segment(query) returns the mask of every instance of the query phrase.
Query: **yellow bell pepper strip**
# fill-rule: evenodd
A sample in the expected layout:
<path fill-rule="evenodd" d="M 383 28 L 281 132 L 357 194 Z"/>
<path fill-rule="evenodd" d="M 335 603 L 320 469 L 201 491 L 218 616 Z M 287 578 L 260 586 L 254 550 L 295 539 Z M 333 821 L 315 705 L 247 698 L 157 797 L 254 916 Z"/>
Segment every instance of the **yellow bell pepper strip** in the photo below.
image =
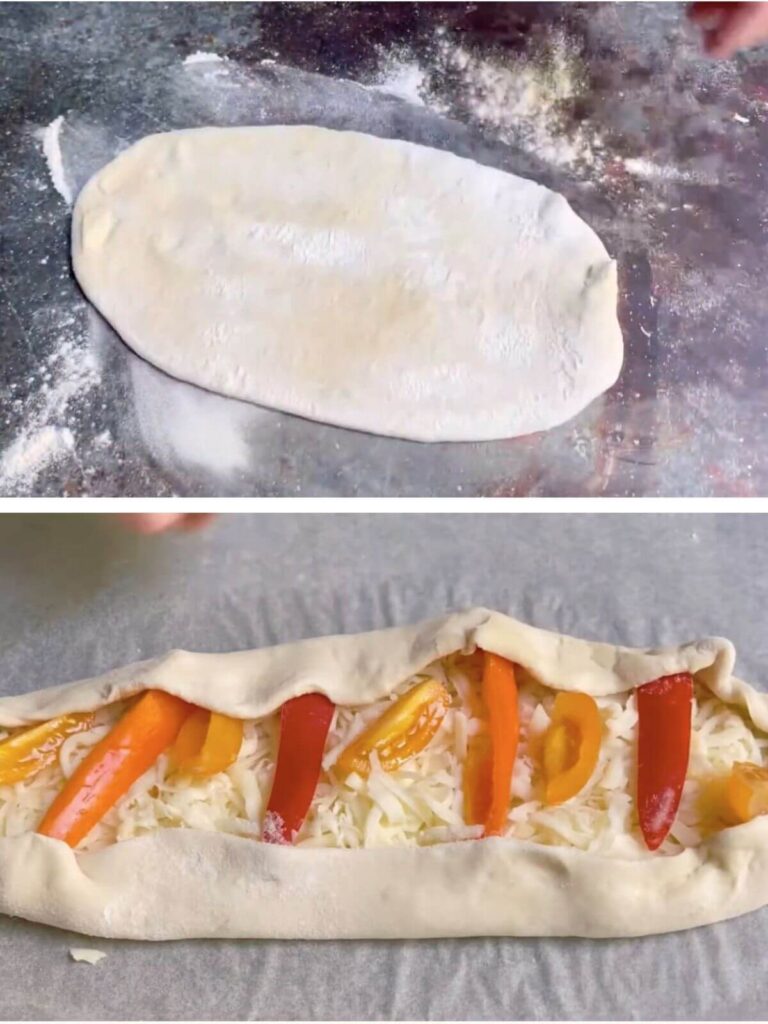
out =
<path fill-rule="evenodd" d="M 324 694 L 309 693 L 287 701 L 281 708 L 280 731 L 276 768 L 262 832 L 262 840 L 267 843 L 289 845 L 293 843 L 305 820 L 320 777 L 323 753 L 335 706 Z"/>
<path fill-rule="evenodd" d="M 689 761 L 693 696 L 693 679 L 687 672 L 663 677 L 640 687 L 636 690 L 638 714 L 638 760 L 637 795 L 639 823 L 647 847 L 653 851 L 659 847 L 668 834 L 677 814 Z"/>
<path fill-rule="evenodd" d="M 483 652 L 480 716 L 484 729 L 470 739 L 464 766 L 464 811 L 467 824 L 482 824 L 484 836 L 501 835 L 506 824 L 510 801 L 511 783 L 519 736 L 518 697 L 514 666 L 511 662 L 495 654 Z"/>
<path fill-rule="evenodd" d="M 548 805 L 560 804 L 578 794 L 588 783 L 598 762 L 602 733 L 602 723 L 596 702 L 590 695 L 576 692 L 559 692 L 555 699 L 551 717 L 551 723 L 543 738 L 543 765 L 545 780 L 544 803 Z"/>
<path fill-rule="evenodd" d="M 107 812 L 154 763 L 159 755 L 173 743 L 193 707 L 181 699 L 158 690 L 150 690 L 145 692 L 103 739 L 95 745 L 65 784 L 43 818 L 37 833 L 59 839 L 74 847 L 85 837 Z"/>
<path fill-rule="evenodd" d="M 92 727 L 95 717 L 93 713 L 73 713 L 56 717 L 49 721 L 15 733 L 0 743 L 0 785 L 11 785 L 35 775 L 56 761 L 59 749 L 67 738 L 73 734 L 87 730 Z"/>
<path fill-rule="evenodd" d="M 745 762 L 738 762 L 733 765 L 725 786 L 726 817 L 733 825 L 747 822 L 759 815 L 768 813 L 768 768 Z"/>
<path fill-rule="evenodd" d="M 383 770 L 392 771 L 423 750 L 436 734 L 450 703 L 450 695 L 444 686 L 436 680 L 430 679 L 416 685 L 401 696 L 344 749 L 334 767 L 342 777 L 354 772 L 366 778 L 371 770 L 370 757 L 373 750 L 377 753 Z"/>
<path fill-rule="evenodd" d="M 207 777 L 225 771 L 237 758 L 242 744 L 244 725 L 242 720 L 197 707 L 184 722 L 169 755 L 171 770 L 197 777 Z"/>

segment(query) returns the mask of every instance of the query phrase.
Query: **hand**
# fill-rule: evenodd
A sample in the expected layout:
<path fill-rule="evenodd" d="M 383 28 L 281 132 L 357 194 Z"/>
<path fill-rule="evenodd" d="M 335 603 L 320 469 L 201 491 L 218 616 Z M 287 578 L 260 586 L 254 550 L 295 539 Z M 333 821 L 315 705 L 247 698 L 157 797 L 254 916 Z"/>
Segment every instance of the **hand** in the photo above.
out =
<path fill-rule="evenodd" d="M 711 57 L 730 58 L 739 50 L 762 44 L 768 40 L 768 3 L 756 2 L 697 2 L 692 4 L 689 10 L 689 18 L 703 29 L 703 41 L 705 50 Z"/>
<path fill-rule="evenodd" d="M 187 532 L 196 530 L 208 524 L 213 518 L 213 514 L 116 514 L 116 518 L 127 528 L 134 532 L 146 535 L 163 533 L 173 530 L 179 530 Z"/>

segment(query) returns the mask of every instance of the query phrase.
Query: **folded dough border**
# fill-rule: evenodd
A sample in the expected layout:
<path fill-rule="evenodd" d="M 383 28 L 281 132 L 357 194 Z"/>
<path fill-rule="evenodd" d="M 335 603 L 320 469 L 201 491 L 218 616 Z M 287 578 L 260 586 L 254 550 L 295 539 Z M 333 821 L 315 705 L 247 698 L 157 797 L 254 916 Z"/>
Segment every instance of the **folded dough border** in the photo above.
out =
<path fill-rule="evenodd" d="M 64 843 L 32 833 L 0 839 L 0 912 L 99 937 L 162 940 L 190 938 L 417 938 L 477 935 L 623 937 L 675 931 L 728 919 L 768 904 L 768 816 L 724 831 L 680 854 L 628 860 L 501 837 L 420 847 L 393 847 L 356 850 L 279 847 L 227 834 L 167 828 L 93 852 L 75 853 Z M 632 649 L 578 639 L 535 628 L 488 609 L 476 608 L 414 625 L 356 635 L 325 637 L 253 651 L 209 655 L 179 651 L 66 686 L 0 699 L 0 725 L 13 727 L 46 720 L 62 713 L 90 710 L 155 687 L 205 707 L 242 718 L 258 718 L 276 711 L 286 699 L 317 689 L 339 704 L 364 704 L 380 698 L 436 659 L 477 646 L 516 661 L 549 688 L 579 690 L 600 696 L 624 692 L 660 676 L 688 670 L 725 703 L 741 706 L 757 728 L 768 732 L 768 696 L 731 676 L 736 653 L 730 642 L 719 637 L 657 650 Z"/>

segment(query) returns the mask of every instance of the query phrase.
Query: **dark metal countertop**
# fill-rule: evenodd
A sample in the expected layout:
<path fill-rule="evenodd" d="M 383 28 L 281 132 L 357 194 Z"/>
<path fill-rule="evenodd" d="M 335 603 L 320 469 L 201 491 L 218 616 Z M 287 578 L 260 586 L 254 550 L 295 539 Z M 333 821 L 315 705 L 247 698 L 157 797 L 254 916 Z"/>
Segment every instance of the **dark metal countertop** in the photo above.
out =
<path fill-rule="evenodd" d="M 680 4 L 282 4 L 4 3 L 0 16 L 0 494 L 69 495 L 768 495 L 768 249 L 768 55 L 763 49 L 720 64 L 704 59 Z M 64 199 L 122 147 L 150 132 L 194 125 L 282 123 L 346 127 L 438 146 L 535 179 L 564 193 L 619 261 L 626 362 L 618 384 L 579 417 L 548 433 L 494 443 L 422 445 L 346 431 L 221 398 L 167 378 L 131 353 L 86 304 L 70 272 L 68 246 L 69 208 Z"/>

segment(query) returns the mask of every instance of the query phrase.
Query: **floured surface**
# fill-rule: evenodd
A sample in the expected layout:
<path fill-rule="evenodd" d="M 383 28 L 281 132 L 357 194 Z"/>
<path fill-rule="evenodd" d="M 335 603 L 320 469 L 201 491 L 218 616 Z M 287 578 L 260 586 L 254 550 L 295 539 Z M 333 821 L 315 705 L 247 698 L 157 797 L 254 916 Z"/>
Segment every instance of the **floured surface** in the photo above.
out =
<path fill-rule="evenodd" d="M 307 126 L 226 129 L 208 128 L 148 136 L 106 167 L 82 190 L 73 217 L 73 265 L 84 291 L 131 346 L 163 370 L 207 389 L 330 423 L 417 441 L 487 440 L 545 430 L 571 418 L 616 381 L 622 358 L 615 266 L 597 237 L 561 197 L 534 183 L 424 146 Z"/>
<path fill-rule="evenodd" d="M 385 9 L 314 6 L 297 18 L 292 6 L 223 8 L 218 5 L 72 8 L 64 20 L 51 8 L 6 4 L 4 27 L 9 59 L 1 89 L 7 207 L 0 294 L 5 344 L 0 450 L 22 438 L 26 472 L 0 475 L 0 493 L 122 495 L 641 495 L 765 494 L 768 453 L 763 340 L 766 316 L 764 210 L 766 196 L 764 50 L 732 62 L 706 61 L 677 4 L 389 6 Z M 617 259 L 625 362 L 618 384 L 563 426 L 513 441 L 439 446 L 375 437 L 216 396 L 168 377 L 133 354 L 89 307 L 72 277 L 66 240 L 71 212 L 58 188 L 76 195 L 89 177 L 135 141 L 153 132 L 207 125 L 256 125 L 311 123 L 430 145 L 538 181 L 564 195 Z M 44 365 L 65 334 L 98 359 L 99 386 L 77 394 L 60 410 L 46 405 Z M 50 71 L 31 95 L 27 84 L 40 60 Z M 29 453 L 26 444 L 46 425 L 58 433 L 43 435 Z M 72 432 L 72 448 L 60 443 L 63 429 Z"/>
<path fill-rule="evenodd" d="M 672 644 L 682 636 L 723 633 L 737 644 L 739 676 L 764 683 L 768 643 L 761 610 L 768 599 L 768 548 L 763 524 L 754 516 L 453 516 L 289 516 L 223 517 L 203 534 L 143 541 L 109 529 L 96 517 L 36 517 L 24 527 L 10 516 L 0 523 L 5 569 L 0 586 L 2 693 L 32 691 L 57 678 L 81 678 L 173 647 L 227 650 L 288 642 L 304 636 L 379 628 L 439 614 L 441 609 L 489 602 L 550 629 L 639 646 Z M 316 1019 L 759 1019 L 763 1014 L 765 910 L 724 924 L 688 933 L 612 943 L 571 940 L 476 939 L 411 942 L 181 942 L 156 945 L 107 940 L 92 943 L 110 955 L 94 969 L 72 964 L 67 949 L 92 944 L 52 929 L 0 918 L 0 975 L 4 1011 L 10 1018 L 134 1019 L 304 1019 L 310 1006 Z"/>

